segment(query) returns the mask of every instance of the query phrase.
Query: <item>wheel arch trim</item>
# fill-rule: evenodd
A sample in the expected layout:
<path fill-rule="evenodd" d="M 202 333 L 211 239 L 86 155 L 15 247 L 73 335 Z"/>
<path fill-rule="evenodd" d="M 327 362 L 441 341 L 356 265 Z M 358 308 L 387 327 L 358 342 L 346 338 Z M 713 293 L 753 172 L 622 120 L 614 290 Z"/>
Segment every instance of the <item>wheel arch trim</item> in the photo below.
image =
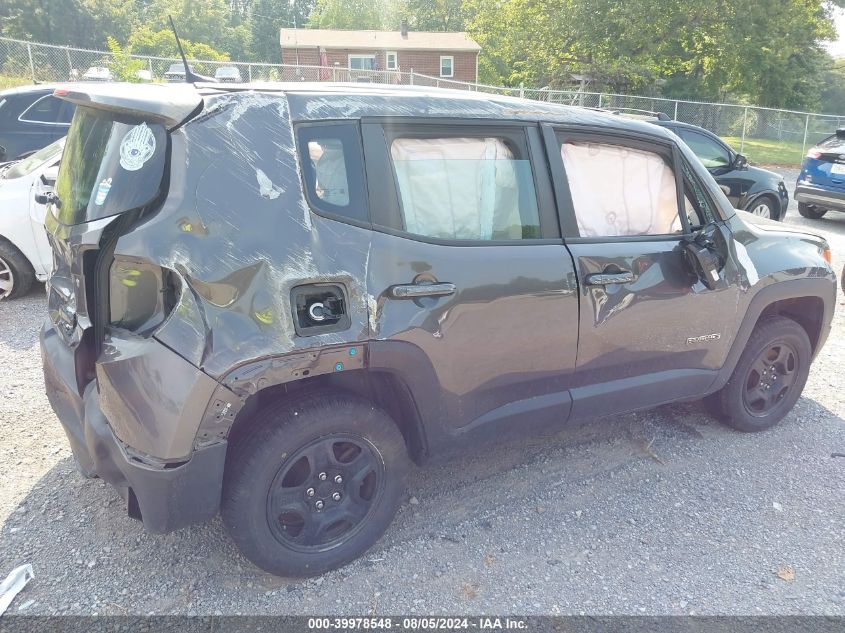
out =
<path fill-rule="evenodd" d="M 836 298 L 836 282 L 828 278 L 805 278 L 778 282 L 761 289 L 751 300 L 733 342 L 729 353 L 722 368 L 708 391 L 714 392 L 722 388 L 729 380 L 757 324 L 767 311 L 777 304 L 792 300 L 809 299 L 820 300 L 822 304 L 822 313 L 819 320 L 819 330 L 814 339 L 813 333 L 808 332 L 813 344 L 813 359 L 823 346 L 830 330 Z M 806 328 L 805 324 L 798 322 Z"/>

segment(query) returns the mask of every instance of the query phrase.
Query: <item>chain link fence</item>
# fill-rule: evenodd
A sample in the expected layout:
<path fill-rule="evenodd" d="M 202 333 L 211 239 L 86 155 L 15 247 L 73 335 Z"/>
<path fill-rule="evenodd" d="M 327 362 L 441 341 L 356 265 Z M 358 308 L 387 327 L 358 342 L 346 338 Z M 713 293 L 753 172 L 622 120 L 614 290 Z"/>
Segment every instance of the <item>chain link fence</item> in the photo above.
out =
<path fill-rule="evenodd" d="M 514 96 L 548 102 L 614 111 L 635 116 L 656 116 L 659 112 L 672 119 L 706 128 L 724 139 L 736 150 L 747 155 L 753 163 L 775 165 L 799 165 L 808 149 L 833 133 L 845 123 L 845 116 L 840 116 L 774 109 L 745 105 L 711 103 L 653 97 L 543 88 L 505 87 L 463 82 L 411 72 L 379 70 L 354 70 L 335 65 L 330 67 L 222 61 L 189 61 L 194 72 L 226 81 L 324 81 L 411 85 L 468 90 L 490 94 Z M 107 52 L 35 43 L 0 37 L 0 89 L 18 84 L 112 79 L 113 56 Z M 138 80 L 159 82 L 184 80 L 181 59 L 131 55 L 143 64 L 138 73 Z"/>

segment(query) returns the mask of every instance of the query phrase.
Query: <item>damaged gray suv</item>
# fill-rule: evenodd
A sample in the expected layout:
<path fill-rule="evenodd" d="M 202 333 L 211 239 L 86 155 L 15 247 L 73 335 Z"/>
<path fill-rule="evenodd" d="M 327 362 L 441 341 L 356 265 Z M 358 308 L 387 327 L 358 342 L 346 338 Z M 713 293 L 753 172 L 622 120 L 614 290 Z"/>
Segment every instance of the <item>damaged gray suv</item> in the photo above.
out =
<path fill-rule="evenodd" d="M 768 429 L 793 409 L 830 327 L 837 288 L 826 241 L 734 210 L 699 160 L 671 133 L 656 126 L 588 110 L 465 92 L 305 83 L 265 85 L 80 86 L 55 92 L 76 107 L 47 224 L 55 258 L 41 342 L 48 395 L 82 472 L 111 482 L 125 499 L 128 513 L 152 532 L 164 532 L 221 515 L 232 538 L 251 562 L 277 575 L 313 575 L 343 565 L 365 552 L 382 536 L 403 499 L 409 466 L 543 426 L 617 414 L 671 402 L 704 398 L 712 413 L 742 432 Z"/>

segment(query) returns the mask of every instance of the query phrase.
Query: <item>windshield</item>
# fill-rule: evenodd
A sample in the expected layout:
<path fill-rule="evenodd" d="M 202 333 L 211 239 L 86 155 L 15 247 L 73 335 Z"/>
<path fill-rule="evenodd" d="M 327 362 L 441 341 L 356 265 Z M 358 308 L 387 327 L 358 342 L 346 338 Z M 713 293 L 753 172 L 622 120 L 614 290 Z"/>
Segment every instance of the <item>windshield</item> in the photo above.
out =
<path fill-rule="evenodd" d="M 53 210 L 58 220 L 67 225 L 82 223 L 121 213 L 147 204 L 158 195 L 162 180 L 167 150 L 166 132 L 163 125 L 128 119 L 115 120 L 109 114 L 86 108 L 78 107 L 70 128 L 56 185 L 56 191 L 59 201 Z"/>
<path fill-rule="evenodd" d="M 30 174 L 47 162 L 59 157 L 66 140 L 62 138 L 36 152 L 12 165 L 3 175 L 3 178 L 8 179 L 19 178 Z"/>

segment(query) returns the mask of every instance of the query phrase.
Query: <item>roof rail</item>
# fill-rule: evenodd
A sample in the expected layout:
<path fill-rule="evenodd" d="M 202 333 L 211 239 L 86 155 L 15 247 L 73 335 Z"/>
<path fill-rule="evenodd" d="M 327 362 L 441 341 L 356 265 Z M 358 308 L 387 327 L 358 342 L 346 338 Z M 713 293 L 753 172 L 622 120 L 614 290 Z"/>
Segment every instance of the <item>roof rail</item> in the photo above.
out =
<path fill-rule="evenodd" d="M 650 111 L 642 109 L 632 108 L 622 108 L 603 109 L 606 111 L 614 114 L 623 115 L 629 114 L 634 116 L 638 115 L 646 117 L 653 117 L 660 121 L 668 121 L 673 119 L 670 116 L 663 112 L 657 111 Z"/>

